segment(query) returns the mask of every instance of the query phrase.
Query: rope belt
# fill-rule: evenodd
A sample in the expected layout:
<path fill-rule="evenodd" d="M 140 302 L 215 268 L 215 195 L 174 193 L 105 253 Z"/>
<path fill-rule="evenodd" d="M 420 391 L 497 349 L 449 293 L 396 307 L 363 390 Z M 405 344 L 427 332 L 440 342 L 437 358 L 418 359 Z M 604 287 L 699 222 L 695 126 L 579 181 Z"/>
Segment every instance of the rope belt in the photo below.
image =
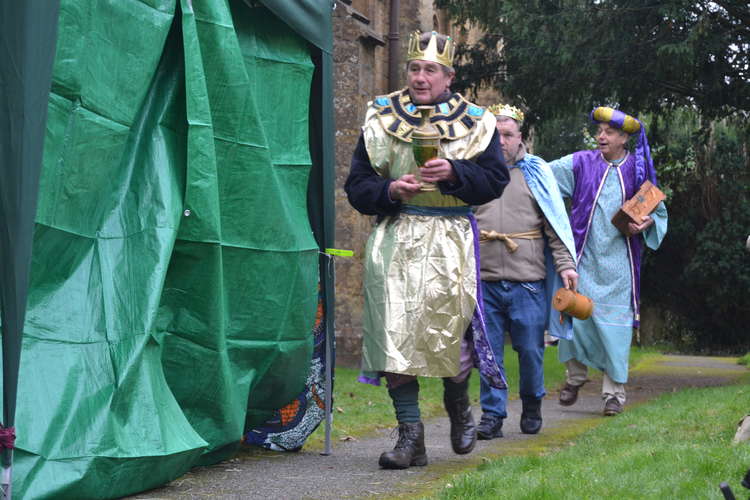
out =
<path fill-rule="evenodd" d="M 506 246 L 509 252 L 513 253 L 517 250 L 519 246 L 513 239 L 538 239 L 542 238 L 542 232 L 539 228 L 531 231 L 512 233 L 499 233 L 493 230 L 489 231 L 483 230 L 480 231 L 480 243 L 485 241 L 498 240 L 502 241 Z"/>

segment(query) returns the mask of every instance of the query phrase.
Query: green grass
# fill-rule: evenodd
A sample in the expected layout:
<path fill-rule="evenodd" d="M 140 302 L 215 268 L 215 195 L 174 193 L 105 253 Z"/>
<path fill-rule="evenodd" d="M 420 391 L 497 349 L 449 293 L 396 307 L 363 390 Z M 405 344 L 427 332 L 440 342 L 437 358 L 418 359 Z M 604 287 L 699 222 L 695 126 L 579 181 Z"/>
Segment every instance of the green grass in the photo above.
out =
<path fill-rule="evenodd" d="M 393 428 L 397 425 L 391 401 L 384 386 L 377 387 L 357 382 L 358 370 L 337 367 L 335 375 L 334 396 L 334 418 L 331 437 L 333 444 L 342 440 L 363 438 L 379 429 Z M 442 379 L 420 377 L 420 409 L 423 418 L 445 415 L 442 403 Z M 548 392 L 552 392 L 562 385 L 565 375 L 565 367 L 557 360 L 557 347 L 550 347 L 545 350 L 544 370 L 545 374 L 545 386 Z M 510 346 L 506 346 L 505 357 L 506 374 L 510 388 L 510 399 L 518 398 L 518 357 Z M 322 449 L 324 440 L 324 426 L 321 424 L 308 440 L 305 446 L 309 449 Z M 474 405 L 478 405 L 479 395 L 479 374 L 474 370 L 470 379 L 469 393 Z M 647 350 L 632 348 L 630 365 L 634 366 L 657 353 Z"/>
<path fill-rule="evenodd" d="M 750 366 L 750 352 L 739 358 L 737 362 L 741 365 Z"/>
<path fill-rule="evenodd" d="M 474 472 L 455 477 L 434 497 L 442 500 L 455 499 L 465 500 L 498 498 L 527 499 L 635 498 L 641 499 L 684 498 L 721 498 L 717 484 L 727 480 L 740 499 L 747 492 L 738 484 L 750 465 L 750 444 L 731 445 L 738 419 L 750 409 L 750 386 L 746 383 L 726 387 L 706 389 L 692 389 L 664 395 L 651 403 L 635 407 L 615 418 L 609 420 L 557 448 L 528 456 L 506 457 L 486 463 Z"/>
<path fill-rule="evenodd" d="M 660 350 L 652 347 L 639 347 L 633 346 L 630 351 L 629 360 L 629 370 L 634 371 L 640 369 L 643 365 L 647 366 L 660 359 L 662 355 Z"/>

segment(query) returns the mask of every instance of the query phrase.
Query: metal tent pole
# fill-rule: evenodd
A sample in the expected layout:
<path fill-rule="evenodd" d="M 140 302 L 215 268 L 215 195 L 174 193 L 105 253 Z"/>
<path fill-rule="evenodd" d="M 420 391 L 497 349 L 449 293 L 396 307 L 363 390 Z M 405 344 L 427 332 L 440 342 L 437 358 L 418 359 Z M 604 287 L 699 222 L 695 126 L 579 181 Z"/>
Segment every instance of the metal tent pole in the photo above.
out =
<path fill-rule="evenodd" d="M 325 348 L 326 352 L 325 357 L 326 361 L 325 374 L 325 410 L 324 414 L 325 422 L 325 433 L 324 450 L 321 454 L 327 456 L 332 454 L 332 447 L 331 438 L 333 414 L 332 409 L 333 364 L 333 347 L 335 340 L 334 321 L 330 310 L 326 307 L 325 313 L 326 329 L 326 344 Z M 334 265 L 333 256 L 327 255 L 327 284 L 334 284 Z M 331 301 L 326 300 L 326 306 Z"/>
<path fill-rule="evenodd" d="M 12 459 L 13 451 L 11 448 L 10 453 L 10 465 L 2 468 L 2 496 L 3 500 L 10 500 L 12 497 Z"/>

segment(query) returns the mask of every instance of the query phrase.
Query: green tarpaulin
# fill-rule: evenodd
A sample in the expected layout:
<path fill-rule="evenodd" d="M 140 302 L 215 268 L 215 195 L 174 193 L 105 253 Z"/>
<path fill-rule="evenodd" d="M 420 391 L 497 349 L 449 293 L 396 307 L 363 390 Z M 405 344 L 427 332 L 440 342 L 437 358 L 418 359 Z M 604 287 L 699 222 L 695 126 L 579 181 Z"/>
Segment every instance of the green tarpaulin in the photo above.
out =
<path fill-rule="evenodd" d="M 330 89 L 330 1 L 269 3 L 235 1 L 145 0 L 138 1 L 62 0 L 34 237 L 30 287 L 19 378 L 14 491 L 27 498 L 112 498 L 135 492 L 173 480 L 194 464 L 216 462 L 234 450 L 251 421 L 285 404 L 302 390 L 310 361 L 319 282 L 319 247 L 331 246 L 332 211 L 330 162 L 332 153 Z M 332 297 L 330 277 L 323 273 L 322 287 L 329 303 Z M 308 11 L 307 23 L 285 18 Z"/>

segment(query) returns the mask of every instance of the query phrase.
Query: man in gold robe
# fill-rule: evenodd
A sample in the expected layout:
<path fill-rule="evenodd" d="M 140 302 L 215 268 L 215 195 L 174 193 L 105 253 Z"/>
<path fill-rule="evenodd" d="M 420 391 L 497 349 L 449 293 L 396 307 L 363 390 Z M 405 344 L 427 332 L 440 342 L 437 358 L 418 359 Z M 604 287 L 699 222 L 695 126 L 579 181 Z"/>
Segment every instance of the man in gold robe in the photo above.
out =
<path fill-rule="evenodd" d="M 445 386 L 444 403 L 451 421 L 451 445 L 457 454 L 469 453 L 476 443 L 476 430 L 467 393 L 469 371 L 475 363 L 493 386 L 505 387 L 504 378 L 494 359 L 484 328 L 478 273 L 478 231 L 470 206 L 483 204 L 500 196 L 510 177 L 502 159 L 494 116 L 449 90 L 455 74 L 452 63 L 455 47 L 452 39 L 436 33 L 414 33 L 410 38 L 407 59 L 407 88 L 376 98 L 368 105 L 362 133 L 355 151 L 345 189 L 353 207 L 364 214 L 377 216 L 377 223 L 367 243 L 365 258 L 362 381 L 377 384 L 385 376 L 397 417 L 399 437 L 394 449 L 383 453 L 378 463 L 384 468 L 405 468 L 428 463 L 418 402 L 418 376 L 441 377 Z M 418 167 L 413 151 L 413 136 L 418 135 L 424 112 L 440 136 L 439 154 Z"/>

